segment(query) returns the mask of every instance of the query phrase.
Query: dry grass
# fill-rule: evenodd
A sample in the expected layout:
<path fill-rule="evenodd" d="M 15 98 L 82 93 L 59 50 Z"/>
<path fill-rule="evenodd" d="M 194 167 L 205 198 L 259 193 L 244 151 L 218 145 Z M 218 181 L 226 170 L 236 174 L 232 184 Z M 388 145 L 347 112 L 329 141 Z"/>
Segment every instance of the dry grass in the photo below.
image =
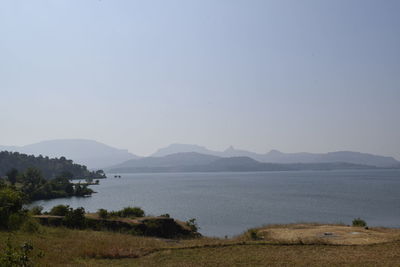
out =
<path fill-rule="evenodd" d="M 310 243 L 350 245 L 362 245 L 389 242 L 400 240 L 400 230 L 396 229 L 375 228 L 365 229 L 362 227 L 356 227 L 341 225 L 330 225 L 308 224 L 295 224 L 289 225 L 280 226 L 276 225 L 258 229 L 258 235 L 264 240 L 269 240 L 277 242 L 297 243 L 301 242 L 306 243 Z"/>
<path fill-rule="evenodd" d="M 400 262 L 400 245 L 398 242 L 390 244 L 382 244 L 363 246 L 337 246 L 315 245 L 247 245 L 229 247 L 213 248 L 206 248 L 191 250 L 165 251 L 131 261 L 121 261 L 120 265 L 126 264 L 126 266 L 325 266 L 399 266 Z M 104 264 L 112 263 L 105 261 Z"/>
<path fill-rule="evenodd" d="M 36 249 L 42 250 L 45 254 L 44 258 L 40 260 L 40 266 L 51 266 L 67 264 L 74 264 L 77 259 L 90 257 L 97 258 L 110 258 L 137 257 L 147 253 L 154 249 L 169 246 L 165 242 L 152 238 L 137 237 L 129 235 L 107 232 L 85 231 L 72 230 L 60 228 L 48 228 L 44 227 L 42 233 L 38 234 L 17 233 L 11 234 L 11 238 L 17 243 L 21 243 L 25 241 L 31 241 Z M 10 234 L 1 231 L 0 236 L 0 244 L 4 244 L 5 240 Z"/>
<path fill-rule="evenodd" d="M 63 228 L 41 227 L 40 233 L 30 233 L 16 232 L 12 233 L 4 232 L 0 232 L 0 249 L 2 249 L 7 238 L 10 237 L 14 243 L 21 243 L 28 241 L 33 243 L 35 249 L 43 251 L 45 255 L 39 262 L 40 266 L 47 266 L 70 265 L 80 264 L 90 259 L 108 259 L 137 258 L 165 249 L 171 249 L 179 247 L 193 247 L 220 243 L 219 239 L 201 238 L 186 240 L 175 240 L 136 236 L 110 232 L 105 232 L 86 230 L 74 230 Z"/>
<path fill-rule="evenodd" d="M 106 232 L 84 231 L 43 227 L 41 234 L 31 234 L 19 232 L 12 234 L 12 239 L 17 242 L 31 241 L 36 249 L 42 250 L 46 255 L 37 261 L 39 266 L 319 266 L 323 265 L 334 266 L 400 266 L 400 241 L 368 245 L 334 245 L 314 239 L 309 242 L 302 240 L 294 240 L 293 242 L 260 240 L 254 241 L 244 235 L 234 239 L 201 238 L 188 240 L 172 240 L 133 236 L 125 234 Z M 259 231 L 284 228 L 294 230 L 308 230 L 317 228 L 322 225 L 286 225 L 260 229 Z M 398 233 L 400 230 L 386 229 L 373 229 L 381 233 L 388 234 Z M 10 234 L 5 232 L 0 232 L 0 248 Z"/>

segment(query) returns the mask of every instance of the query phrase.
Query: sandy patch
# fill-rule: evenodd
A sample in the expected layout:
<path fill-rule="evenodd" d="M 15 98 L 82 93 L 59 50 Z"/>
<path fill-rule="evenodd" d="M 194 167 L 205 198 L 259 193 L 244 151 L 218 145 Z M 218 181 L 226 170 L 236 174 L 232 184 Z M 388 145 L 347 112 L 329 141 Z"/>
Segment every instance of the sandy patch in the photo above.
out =
<path fill-rule="evenodd" d="M 337 225 L 325 225 L 293 224 L 295 225 L 276 226 L 272 226 L 260 229 L 258 232 L 258 236 L 266 240 L 273 240 L 285 242 L 297 242 L 301 241 L 305 243 L 312 243 L 316 242 L 349 245 L 360 245 L 380 243 L 388 242 L 396 240 L 400 240 L 400 229 L 374 228 L 365 229 L 362 227 L 356 227 Z"/>

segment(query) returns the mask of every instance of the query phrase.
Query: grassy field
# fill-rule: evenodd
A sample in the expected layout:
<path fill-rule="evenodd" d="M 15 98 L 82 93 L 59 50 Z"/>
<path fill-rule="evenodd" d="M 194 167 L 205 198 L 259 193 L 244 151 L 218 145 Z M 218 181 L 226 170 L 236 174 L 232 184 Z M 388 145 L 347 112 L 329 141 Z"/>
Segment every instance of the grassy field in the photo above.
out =
<path fill-rule="evenodd" d="M 16 245 L 29 240 L 33 245 L 35 254 L 42 250 L 45 256 L 34 260 L 40 266 L 324 266 L 400 266 L 400 239 L 397 238 L 399 231 L 390 231 L 392 239 L 388 242 L 363 245 L 338 245 L 318 239 L 312 240 L 308 238 L 306 243 L 301 240 L 271 240 L 265 239 L 253 240 L 248 234 L 232 239 L 223 239 L 201 238 L 186 240 L 172 240 L 133 236 L 124 234 L 105 232 L 70 230 L 71 229 L 41 227 L 40 232 L 35 234 L 20 232 L 0 232 L 0 247 L 4 248 L 5 241 L 10 238 Z M 298 231 L 298 227 L 288 226 L 280 226 L 287 229 L 294 228 Z M 259 233 L 264 233 L 267 229 L 259 229 Z"/>

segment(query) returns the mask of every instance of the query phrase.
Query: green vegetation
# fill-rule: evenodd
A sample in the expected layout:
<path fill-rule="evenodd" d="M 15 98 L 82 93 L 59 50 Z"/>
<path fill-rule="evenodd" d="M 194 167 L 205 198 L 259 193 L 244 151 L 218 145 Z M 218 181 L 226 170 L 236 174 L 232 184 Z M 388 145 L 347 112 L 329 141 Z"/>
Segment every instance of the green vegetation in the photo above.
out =
<path fill-rule="evenodd" d="M 367 223 L 365 221 L 360 218 L 355 218 L 352 222 L 352 226 L 357 227 L 366 227 L 367 225 Z"/>
<path fill-rule="evenodd" d="M 196 232 L 200 229 L 197 223 L 195 218 L 191 218 L 193 219 L 189 219 L 186 223 L 186 224 L 192 231 Z"/>
<path fill-rule="evenodd" d="M 23 194 L 20 192 L 9 187 L 2 186 L 4 187 L 0 187 L 0 229 L 4 229 L 11 230 L 20 226 L 22 219 L 25 215 L 22 211 L 23 199 Z"/>
<path fill-rule="evenodd" d="M 260 239 L 258 235 L 258 231 L 255 229 L 249 229 L 247 232 L 249 236 L 250 239 L 253 240 L 258 240 Z"/>
<path fill-rule="evenodd" d="M 15 152 L 2 151 L 0 154 L 0 177 L 6 176 L 10 183 L 15 184 L 17 175 L 15 171 L 23 172 L 29 168 L 35 168 L 40 170 L 45 178 L 50 180 L 59 177 L 70 179 L 79 178 L 95 178 L 93 179 L 105 178 L 104 172 L 100 170 L 93 172 L 89 171 L 86 166 L 76 164 L 71 160 L 69 160 L 64 157 L 56 158 L 52 158 L 40 156 L 36 157 L 32 155 L 28 155 Z"/>
<path fill-rule="evenodd" d="M 145 217 L 145 212 L 139 207 L 126 207 L 121 210 L 117 211 L 108 211 L 105 209 L 99 209 L 97 212 L 98 216 L 103 219 L 112 218 L 112 217 L 129 218 Z"/>
<path fill-rule="evenodd" d="M 49 214 L 55 216 L 66 216 L 70 209 L 71 208 L 67 205 L 56 205 L 58 206 L 54 206 L 50 211 Z"/>
<path fill-rule="evenodd" d="M 100 231 L 117 231 L 123 233 L 137 235 L 165 237 L 165 238 L 190 237 L 199 236 L 200 234 L 192 228 L 188 227 L 185 223 L 177 221 L 172 218 L 162 217 L 144 217 L 145 213 L 140 207 L 127 207 L 119 211 L 113 211 L 109 212 L 104 209 L 100 209 L 96 214 L 86 214 L 83 208 L 74 209 L 68 206 L 63 205 L 59 205 L 52 208 L 49 212 L 45 212 L 39 216 L 35 216 L 42 225 L 59 227 L 60 226 L 77 229 L 90 229 Z"/>
<path fill-rule="evenodd" d="M 38 157 L 4 151 L 0 153 L 0 185 L 5 186 L 9 186 L 22 193 L 26 202 L 45 199 L 61 198 L 73 196 L 85 196 L 90 195 L 94 192 L 87 186 L 93 183 L 93 178 L 105 178 L 104 172 L 100 170 L 93 172 L 88 171 L 86 166 L 75 164 L 70 160 L 68 160 L 64 157 L 52 159 L 40 156 Z M 80 177 L 88 179 L 91 183 L 81 184 L 74 184 L 70 182 L 71 179 Z M 93 184 L 99 184 L 98 179 Z"/>
<path fill-rule="evenodd" d="M 107 219 L 109 216 L 108 211 L 105 209 L 100 209 L 97 211 L 97 215 L 98 213 L 99 218 L 103 219 Z"/>
<path fill-rule="evenodd" d="M 112 211 L 108 214 L 111 216 L 113 216 L 127 218 L 143 217 L 145 214 L 143 210 L 139 207 L 126 207 L 119 211 Z"/>
<path fill-rule="evenodd" d="M 37 200 L 46 199 L 60 198 L 74 196 L 84 196 L 89 195 L 94 192 L 84 184 L 75 184 L 71 183 L 69 179 L 65 177 L 60 176 L 56 178 L 51 180 L 47 180 L 43 178 L 41 171 L 35 168 L 28 168 L 25 172 L 19 173 L 16 169 L 12 169 L 9 173 L 13 173 L 12 183 L 8 177 L 1 182 L 4 185 L 6 185 L 8 181 L 9 186 L 20 192 L 24 195 L 26 202 Z"/>
<path fill-rule="evenodd" d="M 16 245 L 11 243 L 10 239 L 7 239 L 6 246 L 4 250 L 0 255 L 0 266 L 5 267 L 18 267 L 16 266 L 29 267 L 34 266 L 32 259 L 43 257 L 43 255 L 40 251 L 37 255 L 32 255 L 33 247 L 31 243 L 25 242 L 20 246 L 16 246 Z"/>
<path fill-rule="evenodd" d="M 85 212 L 84 208 L 81 207 L 76 209 L 70 208 L 64 217 L 64 225 L 70 228 L 81 229 L 85 229 L 87 226 L 87 221 L 85 217 Z"/>
<path fill-rule="evenodd" d="M 41 206 L 35 206 L 31 208 L 29 212 L 30 212 L 31 215 L 41 215 L 42 211 L 43 211 L 43 207 Z"/>

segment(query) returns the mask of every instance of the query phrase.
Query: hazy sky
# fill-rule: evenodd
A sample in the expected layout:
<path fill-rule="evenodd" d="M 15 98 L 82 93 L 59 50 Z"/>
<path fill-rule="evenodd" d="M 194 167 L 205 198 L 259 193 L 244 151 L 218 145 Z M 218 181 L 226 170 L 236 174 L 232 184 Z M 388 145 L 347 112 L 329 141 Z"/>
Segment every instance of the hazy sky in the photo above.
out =
<path fill-rule="evenodd" d="M 0 145 L 23 145 L 49 139 L 68 138 L 85 138 L 92 139 L 142 155 L 150 154 L 158 148 L 174 142 L 200 144 L 216 150 L 221 150 L 232 144 L 236 147 L 263 153 L 273 148 L 288 152 L 354 150 L 400 157 L 400 1 L 334 0 L 305 1 L 227 0 L 161 0 L 157 1 L 113 0 L 34 0 L 0 0 Z"/>

